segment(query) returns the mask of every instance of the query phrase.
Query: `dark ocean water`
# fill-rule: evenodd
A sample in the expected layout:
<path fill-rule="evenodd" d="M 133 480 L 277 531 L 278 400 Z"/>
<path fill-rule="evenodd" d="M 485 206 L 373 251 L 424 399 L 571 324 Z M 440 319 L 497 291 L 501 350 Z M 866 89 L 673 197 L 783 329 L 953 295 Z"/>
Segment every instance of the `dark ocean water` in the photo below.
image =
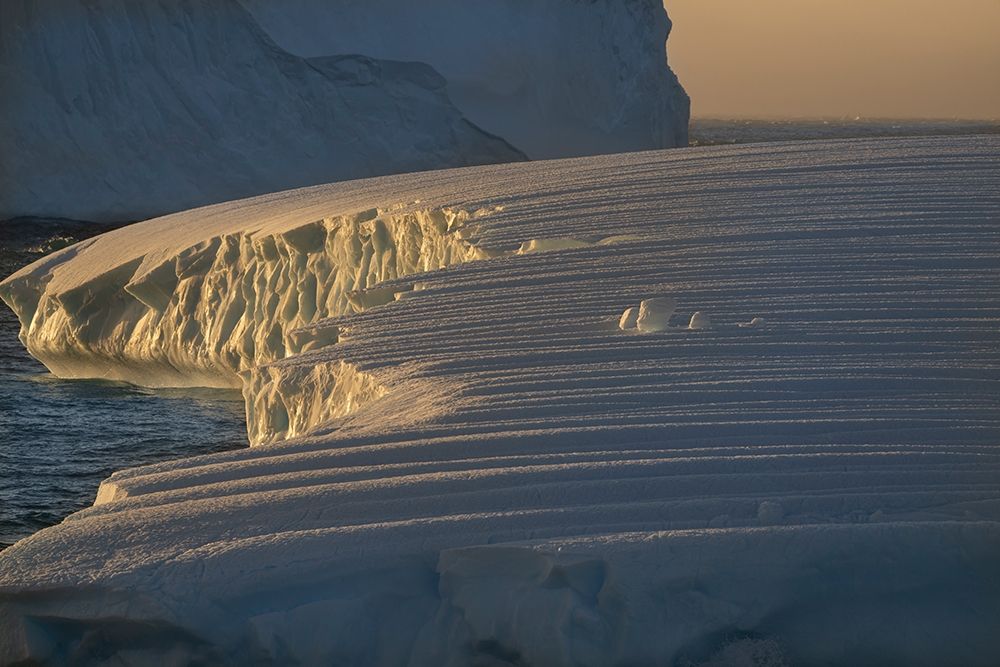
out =
<path fill-rule="evenodd" d="M 211 390 L 152 391 L 117 383 L 58 380 L 25 353 L 17 338 L 18 324 L 12 312 L 0 303 L 0 549 L 46 526 L 60 522 L 65 516 L 92 503 L 101 480 L 120 468 L 246 446 L 244 406 L 238 392 Z M 693 145 L 856 137 L 1000 133 L 1000 121 L 904 121 L 859 119 L 788 121 L 695 119 L 690 127 Z M 60 221 L 0 221 L 0 277 L 4 277 L 46 253 L 108 229 L 91 224 Z"/>
<path fill-rule="evenodd" d="M 92 504 L 101 480 L 120 468 L 246 446 L 245 420 L 240 392 L 212 390 L 151 391 L 120 383 L 60 380 L 31 358 L 17 339 L 19 325 L 13 313 L 0 302 L 0 549 L 62 519 L 69 514 Z M 4 277 L 50 251 L 107 229 L 62 221 L 25 220 L 0 222 L 0 276 Z"/>

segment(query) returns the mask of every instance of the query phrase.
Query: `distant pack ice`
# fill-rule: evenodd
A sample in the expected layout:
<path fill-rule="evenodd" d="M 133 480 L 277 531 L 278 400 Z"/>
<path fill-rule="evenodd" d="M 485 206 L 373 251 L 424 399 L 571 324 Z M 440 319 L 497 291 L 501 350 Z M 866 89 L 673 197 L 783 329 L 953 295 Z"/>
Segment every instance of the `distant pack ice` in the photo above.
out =
<path fill-rule="evenodd" d="M 671 147 L 687 144 L 688 98 L 667 65 L 664 44 L 671 24 L 658 1 L 459 2 L 208 2 L 101 0 L 4 0 L 0 10 L 0 220 L 18 216 L 49 216 L 98 221 L 127 221 L 288 188 L 385 174 L 541 158 Z"/>

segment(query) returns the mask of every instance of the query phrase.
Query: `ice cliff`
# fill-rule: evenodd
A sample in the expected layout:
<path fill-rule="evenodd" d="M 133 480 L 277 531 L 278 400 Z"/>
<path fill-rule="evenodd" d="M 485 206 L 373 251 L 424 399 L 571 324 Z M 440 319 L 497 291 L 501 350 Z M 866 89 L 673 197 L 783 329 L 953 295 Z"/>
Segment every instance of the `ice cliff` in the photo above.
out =
<path fill-rule="evenodd" d="M 96 221 L 134 220 L 206 204 L 305 185 L 383 174 L 524 159 L 522 154 L 506 142 L 473 126 L 448 99 L 445 80 L 427 64 L 369 58 L 354 51 L 318 58 L 296 57 L 277 47 L 236 0 L 139 2 L 124 0 L 6 0 L 0 6 L 0 146 L 0 219 L 31 215 L 63 217 Z"/>
<path fill-rule="evenodd" d="M 241 373 L 317 345 L 298 330 L 314 321 L 385 301 L 381 292 L 364 289 L 395 278 L 486 256 L 463 238 L 461 231 L 470 214 L 446 208 L 427 210 L 413 207 L 398 211 L 373 209 L 349 215 L 329 217 L 291 228 L 232 229 L 171 253 L 145 244 L 128 248 L 135 256 L 119 264 L 121 258 L 103 258 L 94 265 L 102 269 L 90 276 L 62 276 L 62 266 L 43 276 L 30 272 L 12 277 L 7 298 L 17 306 L 28 350 L 61 377 L 99 377 L 157 387 L 180 386 L 241 387 Z M 83 243 L 51 258 L 54 263 L 91 255 L 105 244 Z M 165 217 L 164 222 L 172 231 L 182 220 Z M 170 240 L 187 236 L 178 232 Z"/>
<path fill-rule="evenodd" d="M 5 0 L 0 6 L 0 198 L 0 219 L 36 215 L 99 221 L 135 220 L 207 204 L 296 187 L 384 174 L 547 157 L 670 147 L 687 144 L 688 100 L 667 64 L 664 45 L 670 25 L 662 6 L 652 0 L 584 2 L 563 0 L 540 3 L 388 2 L 289 3 L 224 0 L 213 2 L 99 0 Z"/>
<path fill-rule="evenodd" d="M 312 56 L 360 52 L 379 58 L 422 61 L 434 66 L 448 81 L 450 95 L 460 109 L 477 125 L 508 140 L 533 158 L 554 158 L 686 146 L 688 142 L 689 99 L 667 64 L 665 45 L 671 26 L 662 0 L 516 0 L 404 2 L 397 0 L 290 0 L 278 3 L 267 0 L 242 0 L 267 32 L 283 47 L 299 55 Z"/>
<path fill-rule="evenodd" d="M 730 665 L 763 647 L 789 665 L 994 665 L 1000 662 L 1000 449 L 1000 189 L 1000 137 L 842 141 L 651 152 L 393 176 L 313 187 L 212 206 L 126 227 L 53 254 L 0 282 L 0 296 L 20 315 L 24 344 L 60 376 L 119 378 L 142 384 L 243 385 L 253 448 L 120 471 L 103 483 L 94 505 L 0 553 L 0 661 L 53 663 L 477 665 Z"/>

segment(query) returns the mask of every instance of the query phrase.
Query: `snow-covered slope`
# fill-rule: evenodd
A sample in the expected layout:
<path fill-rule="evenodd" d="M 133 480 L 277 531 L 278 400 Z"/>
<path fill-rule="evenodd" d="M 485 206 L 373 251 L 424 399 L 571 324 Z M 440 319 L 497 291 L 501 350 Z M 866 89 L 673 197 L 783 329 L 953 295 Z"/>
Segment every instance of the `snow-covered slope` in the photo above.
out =
<path fill-rule="evenodd" d="M 240 0 L 281 47 L 299 55 L 314 56 L 342 53 L 365 53 L 373 57 L 428 62 L 448 80 L 449 94 L 465 115 L 482 128 L 503 137 L 533 158 L 550 158 L 687 146 L 689 99 L 668 65 L 664 47 L 671 25 L 661 0 L 516 0 L 404 2 L 397 0 Z"/>
<path fill-rule="evenodd" d="M 520 151 L 470 124 L 447 98 L 444 79 L 426 64 L 378 60 L 342 51 L 325 58 L 304 59 L 279 49 L 236 0 L 133 2 L 129 0 L 3 0 L 0 13 L 0 219 L 26 215 L 55 216 L 89 220 L 133 220 L 206 204 L 299 186 L 382 174 L 524 159 Z"/>
<path fill-rule="evenodd" d="M 220 384 L 244 383 L 253 448 L 118 472 L 102 486 L 95 506 L 0 553 L 0 661 L 126 660 L 393 665 L 664 665 L 706 661 L 728 641 L 727 660 L 768 637 L 793 665 L 996 665 L 1000 657 L 1000 274 L 1000 138 L 839 141 L 658 152 L 403 175 L 311 188 L 209 207 L 121 229 L 47 258 L 0 283 L 0 295 L 20 313 L 28 347 L 60 374 L 116 377 L 160 385 L 190 377 Z"/>

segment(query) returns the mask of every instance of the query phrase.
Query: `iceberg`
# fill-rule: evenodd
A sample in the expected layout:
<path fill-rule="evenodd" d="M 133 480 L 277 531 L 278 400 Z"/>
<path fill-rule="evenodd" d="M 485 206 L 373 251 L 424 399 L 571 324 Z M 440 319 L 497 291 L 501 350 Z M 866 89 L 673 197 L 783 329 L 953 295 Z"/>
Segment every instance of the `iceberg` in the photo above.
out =
<path fill-rule="evenodd" d="M 406 2 L 259 2 L 252 0 L 133 2 L 126 0 L 9 0 L 0 5 L 0 88 L 5 91 L 4 121 L 0 126 L 0 220 L 33 215 L 103 222 L 131 221 L 283 189 L 388 174 L 545 158 L 686 146 L 690 102 L 667 63 L 665 45 L 671 24 L 661 3 L 653 0 L 524 3 Z"/>
<path fill-rule="evenodd" d="M 0 126 L 0 220 L 22 216 L 48 216 L 100 222 L 131 221 L 203 205 L 296 187 L 383 174 L 522 160 L 524 155 L 505 141 L 476 127 L 450 102 L 444 78 L 427 64 L 369 57 L 353 50 L 312 58 L 295 57 L 275 44 L 236 0 L 206 2 L 106 0 L 6 0 L 0 4 L 0 89 L 4 90 L 3 121 Z"/>
<path fill-rule="evenodd" d="M 25 346 L 60 377 L 110 377 L 151 386 L 241 386 L 246 399 L 250 448 L 118 471 L 101 485 L 94 505 L 0 553 L 0 662 L 447 665 L 698 665 L 761 652 L 791 664 L 995 665 L 1000 659 L 1000 449 L 1000 279 L 995 258 L 1000 254 L 1000 136 L 809 142 L 688 149 L 473 167 L 320 185 L 199 208 L 119 229 L 52 254 L 0 282 L 0 297 L 19 314 Z"/>
<path fill-rule="evenodd" d="M 429 63 L 447 79 L 449 94 L 465 115 L 480 127 L 505 138 L 533 159 L 556 158 L 687 146 L 690 100 L 668 65 L 665 45 L 672 26 L 661 0 L 543 0 L 525 3 L 518 0 L 406 2 L 396 0 L 288 0 L 278 3 L 267 0 L 241 0 L 266 32 L 282 47 L 298 55 L 311 57 L 342 53 L 364 53 L 376 58 Z"/>

